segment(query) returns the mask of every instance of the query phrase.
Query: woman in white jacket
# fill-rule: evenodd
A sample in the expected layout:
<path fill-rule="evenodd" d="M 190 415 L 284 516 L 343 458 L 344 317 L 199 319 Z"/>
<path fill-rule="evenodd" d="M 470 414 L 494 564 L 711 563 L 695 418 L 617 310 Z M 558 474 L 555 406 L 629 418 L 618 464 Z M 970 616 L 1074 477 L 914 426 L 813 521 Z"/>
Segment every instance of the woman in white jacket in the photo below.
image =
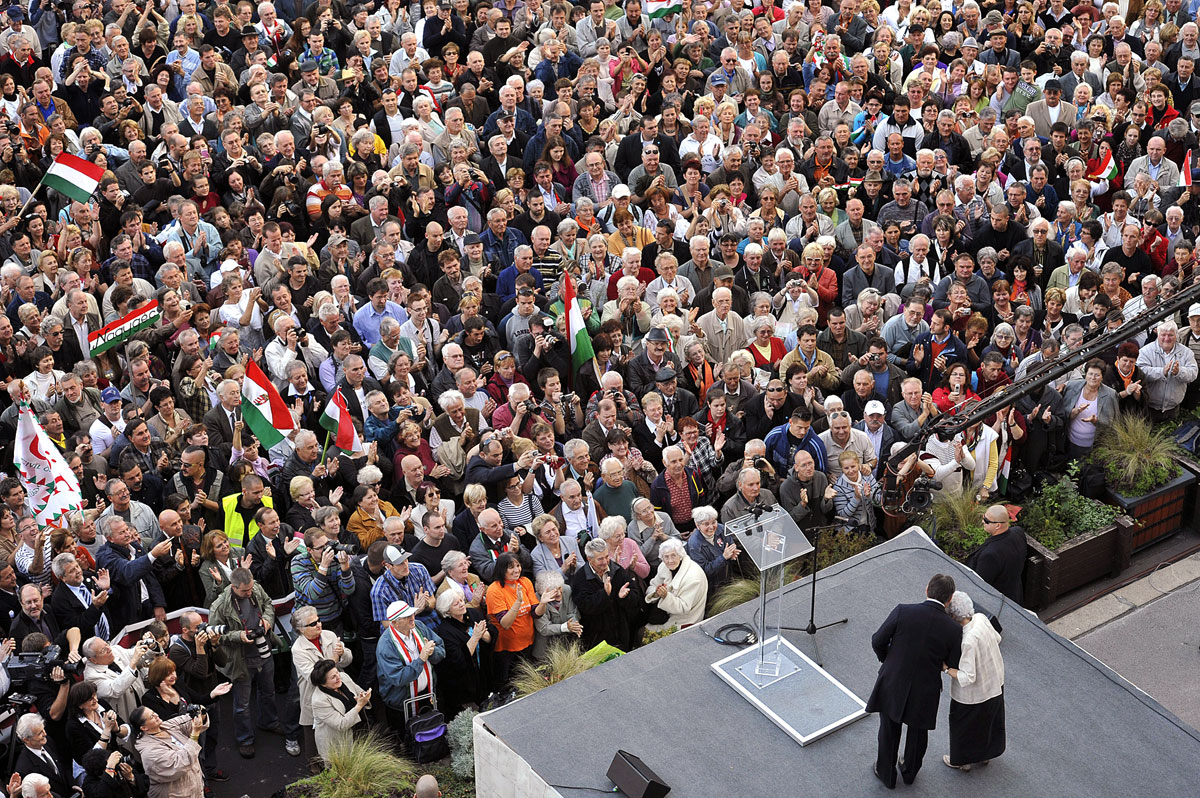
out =
<path fill-rule="evenodd" d="M 950 753 L 943 756 L 944 763 L 951 768 L 967 771 L 973 766 L 984 765 L 1004 752 L 1006 744 L 1003 691 L 1005 678 L 1003 661 L 999 648 L 1001 637 L 986 616 L 976 612 L 969 596 L 961 591 L 955 591 L 949 604 L 948 613 L 964 627 L 958 668 L 944 668 L 950 677 L 951 706 L 949 715 L 950 725 L 949 735 Z"/>
<path fill-rule="evenodd" d="M 353 739 L 353 729 L 365 720 L 361 710 L 368 706 L 371 696 L 371 689 L 362 690 L 347 674 L 342 674 L 332 660 L 322 659 L 315 664 L 309 678 L 313 688 L 311 705 L 317 749 L 321 757 L 327 762 L 330 750 L 340 743 L 348 743 Z"/>
<path fill-rule="evenodd" d="M 664 623 L 646 625 L 647 631 L 659 631 L 673 626 L 682 629 L 703 619 L 708 586 L 707 578 L 701 567 L 687 555 L 684 544 L 676 538 L 669 538 L 661 543 L 658 551 L 661 561 L 658 570 L 647 587 L 645 600 L 649 604 L 654 604 L 670 616 Z"/>

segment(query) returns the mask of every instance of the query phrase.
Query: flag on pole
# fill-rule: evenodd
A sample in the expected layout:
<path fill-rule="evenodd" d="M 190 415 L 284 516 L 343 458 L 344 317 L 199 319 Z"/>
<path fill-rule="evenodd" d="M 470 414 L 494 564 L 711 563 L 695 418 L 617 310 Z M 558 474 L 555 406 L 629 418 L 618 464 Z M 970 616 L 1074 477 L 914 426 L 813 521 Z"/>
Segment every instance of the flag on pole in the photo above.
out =
<path fill-rule="evenodd" d="M 590 337 L 583 319 L 581 308 L 576 292 L 575 283 L 569 274 L 564 274 L 564 305 L 567 321 L 567 336 L 569 341 L 572 364 L 572 377 L 577 373 L 584 363 L 594 358 L 594 353 Z"/>
<path fill-rule="evenodd" d="M 341 390 L 337 388 L 333 394 L 325 410 L 320 419 L 320 424 L 332 434 L 334 445 L 345 452 L 357 452 L 363 450 L 352 422 L 352 418 Z"/>
<path fill-rule="evenodd" d="M 290 410 L 278 391 L 254 360 L 248 360 L 246 364 L 246 375 L 242 383 L 242 419 L 261 443 L 269 449 L 281 442 L 296 426 Z"/>
<path fill-rule="evenodd" d="M 97 330 L 90 331 L 88 337 L 91 357 L 97 355 L 118 344 L 123 343 L 140 331 L 154 325 L 159 321 L 161 314 L 157 301 L 152 301 Z"/>
<path fill-rule="evenodd" d="M 28 499 L 40 528 L 65 528 L 67 524 L 67 513 L 82 510 L 82 498 L 79 484 L 75 475 L 58 449 L 51 441 L 38 421 L 29 404 L 21 403 L 16 436 L 15 459 L 20 481 L 28 494 Z"/>
<path fill-rule="evenodd" d="M 682 11 L 682 0 L 648 0 L 646 7 L 648 16 L 652 19 L 657 19 L 673 13 L 677 13 Z"/>
<path fill-rule="evenodd" d="M 46 185 L 78 202 L 87 203 L 95 191 L 105 170 L 93 163 L 62 151 L 56 158 L 47 171 L 43 180 Z"/>
<path fill-rule="evenodd" d="M 1190 188 L 1192 185 L 1192 150 L 1189 149 L 1185 157 L 1184 163 L 1179 175 L 1178 186 Z"/>
<path fill-rule="evenodd" d="M 1104 160 L 1094 176 L 1107 180 L 1110 180 L 1118 176 L 1119 172 L 1118 166 L 1113 156 L 1111 148 L 1106 154 Z"/>

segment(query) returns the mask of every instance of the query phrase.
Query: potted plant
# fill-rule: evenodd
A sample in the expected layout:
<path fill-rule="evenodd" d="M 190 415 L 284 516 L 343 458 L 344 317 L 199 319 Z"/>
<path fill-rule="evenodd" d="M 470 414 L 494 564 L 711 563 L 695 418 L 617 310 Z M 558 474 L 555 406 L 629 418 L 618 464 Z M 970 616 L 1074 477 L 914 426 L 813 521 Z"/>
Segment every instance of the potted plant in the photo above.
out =
<path fill-rule="evenodd" d="M 983 525 L 983 513 L 985 508 L 976 501 L 972 491 L 955 492 L 941 493 L 936 496 L 931 508 L 932 516 L 935 527 L 933 531 L 935 541 L 947 555 L 961 562 L 965 562 L 968 556 L 988 538 Z"/>
<path fill-rule="evenodd" d="M 1197 475 L 1181 467 L 1178 459 L 1179 449 L 1169 428 L 1156 428 L 1140 414 L 1122 413 L 1099 437 L 1093 450 L 1092 459 L 1104 472 L 1107 498 L 1139 523 L 1133 538 L 1133 548 L 1137 550 L 1178 532 L 1184 525 L 1189 488 L 1197 482 Z"/>
<path fill-rule="evenodd" d="M 1072 462 L 1065 474 L 1043 486 L 1021 510 L 1017 520 L 1025 531 L 1028 548 L 1024 582 L 1024 606 L 1036 610 L 1046 606 L 1065 593 L 1107 575 L 1116 576 L 1129 565 L 1136 528 L 1132 519 L 1119 513 L 1117 508 L 1081 495 L 1078 489 L 1079 465 Z"/>

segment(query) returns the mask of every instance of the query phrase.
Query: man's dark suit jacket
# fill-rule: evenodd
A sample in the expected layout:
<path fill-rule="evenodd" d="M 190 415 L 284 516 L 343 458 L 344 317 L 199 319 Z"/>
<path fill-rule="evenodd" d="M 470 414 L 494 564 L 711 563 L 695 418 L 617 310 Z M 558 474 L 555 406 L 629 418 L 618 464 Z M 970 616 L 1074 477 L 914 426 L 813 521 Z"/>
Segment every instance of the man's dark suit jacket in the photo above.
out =
<path fill-rule="evenodd" d="M 885 714 L 891 721 L 922 729 L 935 729 L 940 698 L 942 665 L 958 666 L 961 651 L 962 629 L 947 613 L 941 603 L 928 599 L 921 604 L 898 604 L 871 639 L 872 648 L 882 664 L 876 683 L 867 703 L 867 712 Z"/>
<path fill-rule="evenodd" d="M 75 363 L 83 360 L 82 349 L 74 326 L 72 317 L 68 314 L 63 321 L 63 341 L 62 348 Z M 89 332 L 101 329 L 102 325 L 98 316 L 87 313 L 86 320 Z"/>
<path fill-rule="evenodd" d="M 366 411 L 361 405 L 354 389 L 350 387 L 347 381 L 343 378 L 338 384 L 352 418 L 365 419 Z M 361 386 L 365 396 L 375 390 L 383 391 L 381 384 L 372 377 L 366 375 Z"/>
<path fill-rule="evenodd" d="M 1014 525 L 1003 533 L 991 536 L 968 559 L 967 564 L 978 573 L 990 585 L 1014 602 L 1020 604 L 1023 597 L 1023 573 L 1026 556 L 1026 543 L 1025 532 L 1021 527 Z"/>
<path fill-rule="evenodd" d="M 209 437 L 210 443 L 214 445 L 232 443 L 233 431 L 228 414 L 223 405 L 217 404 L 204 415 L 203 422 Z"/>
<path fill-rule="evenodd" d="M 69 772 L 70 764 L 65 765 L 68 769 L 64 771 L 64 760 L 56 751 L 53 741 L 47 739 L 44 749 L 56 763 L 57 771 L 53 771 L 41 757 L 34 754 L 24 745 L 20 745 L 20 751 L 17 755 L 15 765 L 15 771 L 23 776 L 33 773 L 41 774 L 48 779 L 53 796 L 64 798 L 73 794 Z"/>
<path fill-rule="evenodd" d="M 375 231 L 370 216 L 368 215 L 355 220 L 349 228 L 350 237 L 358 243 L 362 249 L 369 252 L 373 249 L 373 244 L 376 238 Z M 380 226 L 381 227 L 390 222 L 402 223 L 399 217 L 389 214 Z"/>
<path fill-rule="evenodd" d="M 60 583 L 54 589 L 49 602 L 50 613 L 61 628 L 79 627 L 82 640 L 86 640 L 96 635 L 95 628 L 104 613 L 104 607 L 94 603 L 89 607 L 85 608 L 76 595 L 65 584 Z M 110 621 L 110 631 L 116 632 Z"/>

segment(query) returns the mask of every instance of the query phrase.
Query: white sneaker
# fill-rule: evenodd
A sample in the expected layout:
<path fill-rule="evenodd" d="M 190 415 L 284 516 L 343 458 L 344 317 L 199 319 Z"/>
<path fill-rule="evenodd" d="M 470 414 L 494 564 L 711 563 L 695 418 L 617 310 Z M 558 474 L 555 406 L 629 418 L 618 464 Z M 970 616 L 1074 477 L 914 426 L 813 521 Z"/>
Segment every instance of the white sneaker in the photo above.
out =
<path fill-rule="evenodd" d="M 288 755 L 295 757 L 301 756 L 301 747 L 299 741 L 287 740 L 285 743 L 285 749 Z"/>

